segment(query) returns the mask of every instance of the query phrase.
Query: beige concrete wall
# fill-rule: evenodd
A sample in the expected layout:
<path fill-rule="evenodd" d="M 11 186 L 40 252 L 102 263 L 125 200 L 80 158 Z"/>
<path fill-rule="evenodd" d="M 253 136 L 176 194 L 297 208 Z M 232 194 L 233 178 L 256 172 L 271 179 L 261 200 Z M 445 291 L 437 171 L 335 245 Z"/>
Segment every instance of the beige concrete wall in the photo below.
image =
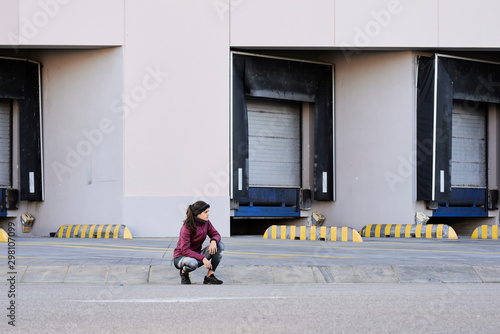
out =
<path fill-rule="evenodd" d="M 415 150 L 415 109 L 414 105 L 415 75 L 415 60 L 411 52 L 370 52 L 351 56 L 348 61 L 337 53 L 328 58 L 335 64 L 335 119 L 336 157 L 336 201 L 332 203 L 315 203 L 314 210 L 319 209 L 329 218 L 328 224 L 360 228 L 369 223 L 399 224 L 413 222 L 415 211 L 415 188 L 416 170 L 414 162 Z"/>
<path fill-rule="evenodd" d="M 498 19 L 498 14 L 500 3 L 494 0 L 481 0 L 477 1 L 459 0 L 439 0 L 439 21 L 438 34 L 440 47 L 460 47 L 473 48 L 477 47 L 492 48 L 497 48 L 500 42 L 500 37 L 498 33 L 500 26 L 500 22 Z"/>
<path fill-rule="evenodd" d="M 439 44 L 437 33 L 438 21 L 439 21 L 438 2 L 434 0 L 413 1 L 409 0 L 384 0 L 366 1 L 362 6 L 359 1 L 337 0 L 335 13 L 336 31 L 335 45 L 345 47 L 354 47 L 358 48 L 371 47 L 412 46 L 416 47 L 423 46 L 435 46 Z"/>
<path fill-rule="evenodd" d="M 151 21 L 140 13 L 154 12 L 169 15 L 161 11 L 169 6 L 170 12 L 179 14 L 177 18 L 184 17 L 187 21 L 203 9 L 208 15 L 203 18 L 214 17 L 220 22 L 231 22 L 230 45 L 237 47 L 389 47 L 477 47 L 494 48 L 499 44 L 498 30 L 500 26 L 496 17 L 499 4 L 492 0 L 420 0 L 369 0 L 361 1 L 339 0 L 314 0 L 305 2 L 300 0 L 252 0 L 214 0 L 200 4 L 187 0 L 185 4 L 169 3 L 155 0 L 143 1 L 105 0 L 3 0 L 0 15 L 0 45 L 25 47 L 30 46 L 102 46 L 123 45 L 125 24 L 125 8 L 136 8 L 134 15 L 143 25 L 148 26 Z M 179 11 L 177 5 L 189 9 L 189 13 Z M 163 29 L 168 29 L 169 25 L 166 21 Z M 209 31 L 212 26 L 205 26 Z"/>
<path fill-rule="evenodd" d="M 297 1 L 281 0 L 268 1 L 264 0 L 255 0 L 249 1 L 241 0 L 233 1 L 231 9 L 231 46 L 256 46 L 271 47 L 294 46 L 334 46 L 335 30 L 335 22 L 334 18 L 335 8 L 335 1 L 326 0 Z"/>
<path fill-rule="evenodd" d="M 18 44 L 19 18 L 19 7 L 18 0 L 4 0 L 1 5 L 2 9 L 0 12 L 0 45 L 9 46 L 13 44 Z"/>
<path fill-rule="evenodd" d="M 17 47 L 38 46 L 115 46 L 123 44 L 124 33 L 124 0 L 108 0 L 104 1 L 90 0 L 2 0 L 2 9 L 0 13 L 0 45 L 9 45 Z"/>
<path fill-rule="evenodd" d="M 474 47 L 497 48 L 500 38 L 497 33 L 500 27 L 497 15 L 500 4 L 493 0 L 480 0 L 476 1 L 464 0 L 368 0 L 364 1 L 338 0 L 291 1 L 279 0 L 270 1 L 260 0 L 251 1 L 233 0 L 231 15 L 231 45 L 237 47 L 353 47 L 357 48 L 372 47 Z"/>
<path fill-rule="evenodd" d="M 496 16 L 499 4 L 492 0 L 420 0 L 373 0 L 367 1 L 333 0 L 314 0 L 305 2 L 300 0 L 247 1 L 243 0 L 214 0 L 201 4 L 188 1 L 181 5 L 174 2 L 165 4 L 160 1 L 86 0 L 3 0 L 0 16 L 0 45 L 33 46 L 83 46 L 122 45 L 124 40 L 125 18 L 125 7 L 137 9 L 133 16 L 137 18 L 126 23 L 136 21 L 148 26 L 151 22 L 141 13 L 156 12 L 159 16 L 167 6 L 172 13 L 178 13 L 177 18 L 184 17 L 187 21 L 201 10 L 206 10 L 207 16 L 217 19 L 218 23 L 231 21 L 230 46 L 241 47 L 249 46 L 270 47 L 378 47 L 387 46 L 410 47 L 478 47 L 495 48 L 500 40 L 496 32 L 500 27 Z M 179 5 L 189 9 L 189 13 L 178 11 Z M 170 25 L 165 22 L 165 30 Z M 211 25 L 205 27 L 211 29 Z"/>
<path fill-rule="evenodd" d="M 229 13 L 219 12 L 211 1 L 191 1 L 148 1 L 130 1 L 126 3 L 126 38 L 124 50 L 124 98 L 115 105 L 117 111 L 122 110 L 124 123 L 124 221 L 137 235 L 177 235 L 188 205 L 199 198 L 205 199 L 212 204 L 211 219 L 219 230 L 225 235 L 229 234 L 229 38 Z"/>

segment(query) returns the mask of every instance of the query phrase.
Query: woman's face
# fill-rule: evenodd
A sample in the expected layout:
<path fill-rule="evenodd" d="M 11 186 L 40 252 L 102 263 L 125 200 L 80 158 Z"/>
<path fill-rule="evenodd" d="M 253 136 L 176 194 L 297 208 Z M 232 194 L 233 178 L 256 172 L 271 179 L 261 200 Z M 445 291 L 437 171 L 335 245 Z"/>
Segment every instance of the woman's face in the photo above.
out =
<path fill-rule="evenodd" d="M 197 219 L 198 218 L 202 220 L 207 221 L 209 218 L 209 209 L 206 209 L 205 211 L 197 215 Z"/>

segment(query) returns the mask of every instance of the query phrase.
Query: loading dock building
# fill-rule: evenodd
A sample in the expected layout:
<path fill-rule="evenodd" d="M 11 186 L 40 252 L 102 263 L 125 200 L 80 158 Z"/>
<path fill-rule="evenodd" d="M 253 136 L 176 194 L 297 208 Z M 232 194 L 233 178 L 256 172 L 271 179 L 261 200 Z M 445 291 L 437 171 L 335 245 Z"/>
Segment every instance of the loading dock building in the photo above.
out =
<path fill-rule="evenodd" d="M 125 224 L 135 236 L 177 236 L 188 204 L 200 199 L 211 203 L 211 220 L 223 236 L 240 233 L 270 221 L 304 226 L 313 212 L 324 214 L 326 226 L 348 226 L 359 230 L 366 224 L 413 224 L 417 212 L 471 231 L 480 224 L 499 225 L 498 188 L 500 181 L 500 43 L 498 13 L 500 4 L 487 0 L 387 0 L 365 1 L 333 0 L 208 0 L 163 1 L 110 0 L 4 0 L 0 14 L 0 148 L 0 226 L 15 220 L 18 235 L 46 236 L 66 224 Z M 36 219 L 29 233 L 23 233 L 19 217 L 24 212 L 30 212 Z"/>

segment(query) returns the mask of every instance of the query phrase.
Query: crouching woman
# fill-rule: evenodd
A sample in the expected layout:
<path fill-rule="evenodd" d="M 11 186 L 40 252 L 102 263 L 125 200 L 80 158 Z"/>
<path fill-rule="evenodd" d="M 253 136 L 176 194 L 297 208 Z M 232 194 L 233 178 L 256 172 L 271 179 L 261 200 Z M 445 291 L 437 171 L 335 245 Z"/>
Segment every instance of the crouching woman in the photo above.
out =
<path fill-rule="evenodd" d="M 221 236 L 209 220 L 209 211 L 210 205 L 202 201 L 198 201 L 188 206 L 184 222 L 181 228 L 178 242 L 173 254 L 175 267 L 180 270 L 181 284 L 191 284 L 189 273 L 204 265 L 208 271 L 203 282 L 205 284 L 222 284 L 223 282 L 215 277 L 214 273 L 222 258 L 224 249 L 224 245 L 221 241 Z M 207 236 L 210 238 L 210 244 L 202 249 L 201 247 Z"/>

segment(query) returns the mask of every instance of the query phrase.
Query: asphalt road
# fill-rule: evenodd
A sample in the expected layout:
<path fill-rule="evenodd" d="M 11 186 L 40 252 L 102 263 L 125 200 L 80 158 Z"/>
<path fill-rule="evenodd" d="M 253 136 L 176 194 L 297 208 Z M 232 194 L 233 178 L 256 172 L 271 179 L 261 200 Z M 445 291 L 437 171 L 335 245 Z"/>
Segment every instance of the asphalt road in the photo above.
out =
<path fill-rule="evenodd" d="M 344 284 L 230 285 L 214 286 L 194 285 L 190 286 L 154 285 L 84 285 L 58 284 L 22 284 L 17 287 L 15 322 L 15 332 L 24 333 L 250 333 L 464 333 L 498 333 L 500 322 L 498 311 L 500 307 L 500 284 Z M 6 300 L 2 298 L 4 305 L 0 331 L 4 333 L 13 329 L 7 322 Z"/>

